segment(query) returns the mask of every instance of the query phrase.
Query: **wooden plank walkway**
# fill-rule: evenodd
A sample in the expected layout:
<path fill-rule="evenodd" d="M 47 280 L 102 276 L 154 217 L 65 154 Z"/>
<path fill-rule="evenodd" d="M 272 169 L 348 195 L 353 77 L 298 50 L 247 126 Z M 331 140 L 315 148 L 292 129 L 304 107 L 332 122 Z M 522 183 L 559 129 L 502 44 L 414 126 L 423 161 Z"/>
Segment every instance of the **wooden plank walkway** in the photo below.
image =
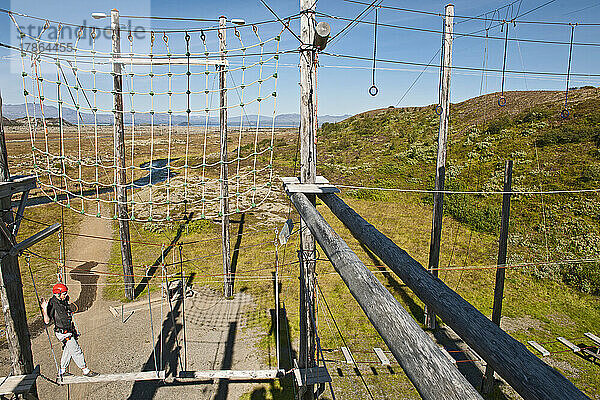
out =
<path fill-rule="evenodd" d="M 578 352 L 582 349 L 571 342 L 567 339 L 563 337 L 557 337 L 557 340 L 564 345 L 569 348 L 574 352 Z"/>
<path fill-rule="evenodd" d="M 216 379 L 239 380 L 264 380 L 275 379 L 286 374 L 284 370 L 270 369 L 265 370 L 215 370 L 193 371 L 182 371 L 178 373 L 178 378 L 189 379 L 211 380 Z"/>
<path fill-rule="evenodd" d="M 29 393 L 38 376 L 40 375 L 40 368 L 38 364 L 32 374 L 23 375 L 19 375 L 11 376 L 0 378 L 0 396 L 6 395 L 19 394 L 24 394 Z"/>
<path fill-rule="evenodd" d="M 101 374 L 95 377 L 77 376 L 67 376 L 58 381 L 59 383 L 64 385 L 86 383 L 110 382 L 117 381 L 133 381 L 156 380 L 165 380 L 165 371 L 144 371 L 142 372 L 110 374 Z"/>
<path fill-rule="evenodd" d="M 385 354 L 383 350 L 380 348 L 374 348 L 374 351 L 380 361 L 382 365 L 387 366 L 391 365 L 391 364 L 388 358 Z"/>
<path fill-rule="evenodd" d="M 354 360 L 352 355 L 347 347 L 341 347 L 341 350 L 344 356 L 346 364 L 354 364 Z"/>
<path fill-rule="evenodd" d="M 530 345 L 539 352 L 540 352 L 542 356 L 547 357 L 545 356 L 550 356 L 550 352 L 541 345 L 535 341 L 528 341 L 527 343 Z"/>

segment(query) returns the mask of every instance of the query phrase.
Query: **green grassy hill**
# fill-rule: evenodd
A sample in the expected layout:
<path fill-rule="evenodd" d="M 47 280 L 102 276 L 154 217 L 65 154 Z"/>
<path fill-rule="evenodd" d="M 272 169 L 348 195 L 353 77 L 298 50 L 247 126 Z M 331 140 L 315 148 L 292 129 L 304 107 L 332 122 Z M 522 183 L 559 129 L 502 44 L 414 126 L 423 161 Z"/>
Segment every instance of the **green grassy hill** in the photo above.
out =
<path fill-rule="evenodd" d="M 600 187 L 600 89 L 588 87 L 569 91 L 568 118 L 560 118 L 564 104 L 564 92 L 546 91 L 508 92 L 506 107 L 497 106 L 498 94 L 490 94 L 452 105 L 448 149 L 446 189 L 458 191 L 502 191 L 504 163 L 509 159 L 514 160 L 513 190 L 522 192 L 591 189 Z M 334 124 L 324 124 L 319 132 L 319 171 L 334 183 L 374 187 L 413 189 L 433 189 L 439 117 L 435 114 L 435 106 L 422 107 L 379 109 L 363 113 Z M 538 277 L 560 279 L 584 292 L 600 294 L 600 271 L 597 262 L 575 262 L 571 261 L 598 257 L 600 246 L 600 203 L 597 193 L 521 194 L 512 197 L 509 263 L 534 263 L 531 273 Z M 501 196 L 484 194 L 473 195 L 451 194 L 445 196 L 445 211 L 461 222 L 477 230 L 494 234 L 499 231 Z M 362 199 L 384 199 L 390 192 L 360 189 L 347 194 Z M 432 202 L 431 195 L 421 194 L 422 202 Z"/>

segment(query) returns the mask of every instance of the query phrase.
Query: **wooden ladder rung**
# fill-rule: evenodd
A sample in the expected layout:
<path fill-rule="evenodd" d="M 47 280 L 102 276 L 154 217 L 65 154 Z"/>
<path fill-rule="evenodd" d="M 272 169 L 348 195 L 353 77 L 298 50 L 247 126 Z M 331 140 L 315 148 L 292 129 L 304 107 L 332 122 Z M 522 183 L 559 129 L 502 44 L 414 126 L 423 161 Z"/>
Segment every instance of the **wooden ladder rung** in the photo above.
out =
<path fill-rule="evenodd" d="M 341 347 L 341 350 L 344 356 L 346 364 L 354 364 L 354 360 L 352 355 L 350 351 L 347 347 Z"/>
<path fill-rule="evenodd" d="M 563 337 L 557 337 L 557 340 L 564 345 L 569 348 L 574 352 L 578 352 L 582 349 L 571 342 L 567 339 Z"/>
<path fill-rule="evenodd" d="M 374 351 L 382 365 L 387 366 L 391 365 L 390 361 L 384 352 L 381 348 L 373 348 Z"/>
<path fill-rule="evenodd" d="M 527 343 L 539 352 L 540 352 L 542 356 L 547 357 L 545 356 L 550 356 L 550 352 L 541 345 L 535 341 L 528 341 Z"/>

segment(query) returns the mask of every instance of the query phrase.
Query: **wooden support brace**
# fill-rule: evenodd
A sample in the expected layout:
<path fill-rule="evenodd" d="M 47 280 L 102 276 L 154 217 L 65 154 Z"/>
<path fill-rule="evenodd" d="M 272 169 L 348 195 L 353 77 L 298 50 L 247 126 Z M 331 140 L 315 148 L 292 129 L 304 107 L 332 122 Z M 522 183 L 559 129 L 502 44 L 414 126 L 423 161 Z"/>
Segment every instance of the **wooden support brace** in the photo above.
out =
<path fill-rule="evenodd" d="M 534 341 L 528 341 L 528 344 L 541 353 L 542 356 L 547 357 L 545 356 L 550 356 L 550 352 L 538 343 Z"/>
<path fill-rule="evenodd" d="M 0 378 L 1 383 L 0 386 L 0 395 L 24 394 L 29 393 L 38 376 L 40 375 L 40 366 L 38 365 L 31 374 L 21 375 L 9 376 L 5 378 Z"/>
<path fill-rule="evenodd" d="M 2 234 L 11 245 L 15 247 L 16 243 L 8 227 L 4 221 L 0 219 L 0 231 Z"/>
<path fill-rule="evenodd" d="M 347 347 L 341 347 L 341 350 L 344 356 L 345 360 L 347 364 L 354 364 L 354 360 L 352 355 Z"/>
<path fill-rule="evenodd" d="M 385 354 L 383 350 L 380 348 L 373 348 L 374 351 L 380 361 L 382 365 L 387 366 L 391 365 L 391 364 L 388 358 Z"/>
<path fill-rule="evenodd" d="M 102 374 L 94 377 L 78 376 L 70 376 L 64 377 L 58 382 L 63 385 L 86 383 L 112 382 L 115 381 L 134 381 L 157 380 L 165 380 L 165 371 L 145 371 L 143 372 L 124 373 L 112 374 Z"/>
<path fill-rule="evenodd" d="M 565 338 L 563 337 L 557 337 L 557 340 L 561 343 L 565 345 L 566 347 L 570 348 L 573 352 L 577 352 L 581 351 L 581 348 L 577 346 Z"/>
<path fill-rule="evenodd" d="M 60 223 L 57 223 L 51 226 L 50 226 L 17 244 L 13 246 L 13 247 L 9 252 L 10 255 L 14 256 L 56 232 L 60 229 L 61 225 Z"/>
<path fill-rule="evenodd" d="M 29 190 L 25 190 L 22 194 L 17 211 L 15 220 L 14 221 L 12 228 L 12 235 L 16 238 L 17 236 L 19 227 L 24 215 L 24 211 L 26 204 L 26 202 L 28 198 Z"/>
<path fill-rule="evenodd" d="M 332 380 L 330 376 L 326 367 L 311 367 L 313 368 L 301 369 L 298 368 L 294 369 L 294 374 L 296 381 L 297 385 L 300 387 L 313 385 L 331 382 Z"/>

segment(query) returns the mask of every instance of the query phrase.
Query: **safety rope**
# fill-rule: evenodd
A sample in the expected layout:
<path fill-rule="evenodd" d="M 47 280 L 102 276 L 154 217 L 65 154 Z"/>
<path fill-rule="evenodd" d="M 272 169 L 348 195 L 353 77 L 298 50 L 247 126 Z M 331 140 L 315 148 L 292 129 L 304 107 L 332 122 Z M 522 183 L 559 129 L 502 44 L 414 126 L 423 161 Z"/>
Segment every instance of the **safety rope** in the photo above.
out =
<path fill-rule="evenodd" d="M 507 53 L 508 38 L 509 28 L 509 22 L 504 21 L 501 28 L 501 32 L 505 28 L 504 52 L 503 57 L 502 77 L 501 80 L 501 95 L 498 99 L 497 102 L 500 107 L 506 106 L 506 98 L 504 94 L 505 76 L 506 67 Z"/>
<path fill-rule="evenodd" d="M 369 94 L 374 97 L 378 94 L 378 89 L 375 83 L 376 63 L 377 38 L 378 17 L 378 13 L 379 7 L 375 7 L 374 34 L 373 49 L 373 53 L 372 76 L 372 84 L 369 90 Z"/>
<path fill-rule="evenodd" d="M 570 38 L 569 53 L 567 73 L 566 79 L 565 98 L 564 108 L 561 112 L 561 118 L 565 119 L 569 117 L 569 112 L 567 107 L 568 105 L 568 97 L 569 85 L 571 65 L 574 34 L 574 29 L 577 24 L 571 24 L 571 33 Z"/>

